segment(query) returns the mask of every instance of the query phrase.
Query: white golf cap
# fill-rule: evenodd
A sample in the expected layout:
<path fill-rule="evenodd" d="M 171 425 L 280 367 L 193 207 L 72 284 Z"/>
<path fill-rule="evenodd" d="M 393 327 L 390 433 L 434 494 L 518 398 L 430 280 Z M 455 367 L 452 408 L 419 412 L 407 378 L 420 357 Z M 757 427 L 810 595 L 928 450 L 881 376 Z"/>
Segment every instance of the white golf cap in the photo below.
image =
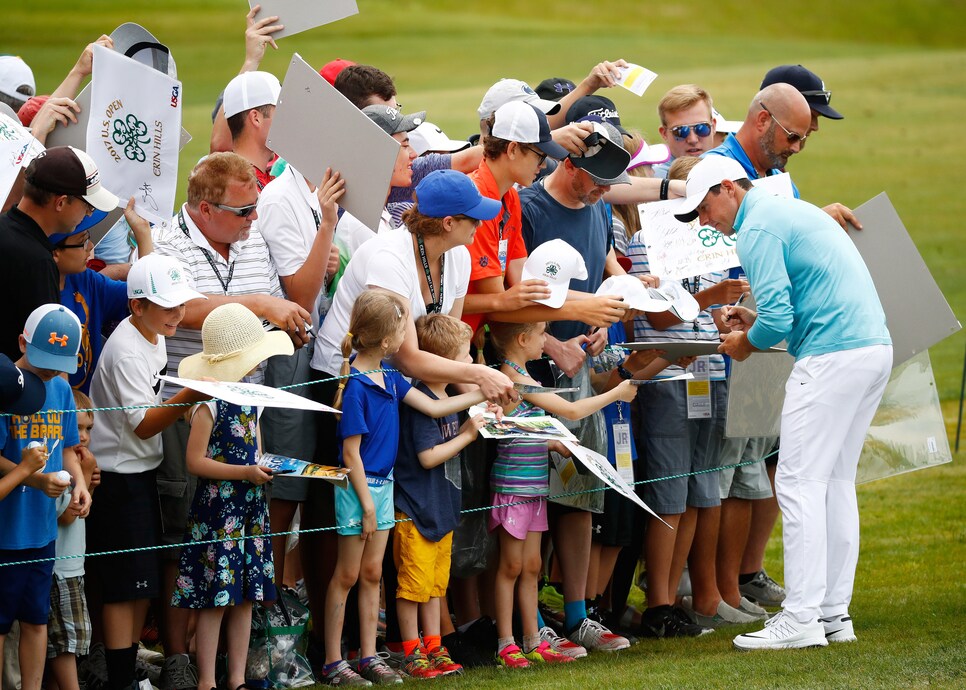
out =
<path fill-rule="evenodd" d="M 712 113 L 715 125 L 716 131 L 720 133 L 735 133 L 739 130 L 743 123 L 742 121 L 733 121 L 725 119 L 721 113 L 715 109 L 712 109 Z"/>
<path fill-rule="evenodd" d="M 20 56 L 0 55 L 0 91 L 6 96 L 22 104 L 37 93 L 34 76 L 31 69 Z"/>
<path fill-rule="evenodd" d="M 600 286 L 596 292 L 597 295 L 619 295 L 627 304 L 629 308 L 647 312 L 662 312 L 671 309 L 671 303 L 662 296 L 655 298 L 646 286 L 636 276 L 628 275 L 615 275 L 607 278 Z"/>
<path fill-rule="evenodd" d="M 418 156 L 428 152 L 443 152 L 450 153 L 462 150 L 470 146 L 470 142 L 466 140 L 450 140 L 436 124 L 424 121 L 409 133 L 409 143 Z"/>
<path fill-rule="evenodd" d="M 660 287 L 649 289 L 650 294 L 658 293 L 670 300 L 670 311 L 681 320 L 686 322 L 695 320 L 702 309 L 692 294 L 682 286 L 678 280 L 661 278 Z"/>
<path fill-rule="evenodd" d="M 555 308 L 562 306 L 566 300 L 571 279 L 583 280 L 588 277 L 584 259 L 578 251 L 562 239 L 554 239 L 540 245 L 531 252 L 522 268 L 522 280 L 537 279 L 546 281 L 551 293 L 550 297 L 536 302 Z"/>
<path fill-rule="evenodd" d="M 129 299 L 145 298 L 154 303 L 166 308 L 175 307 L 194 299 L 208 299 L 203 295 L 190 287 L 184 266 L 176 258 L 153 253 L 137 260 L 132 266 L 127 277 L 127 295 Z"/>
<path fill-rule="evenodd" d="M 557 113 L 560 109 L 560 103 L 540 98 L 527 83 L 516 79 L 501 79 L 486 92 L 478 109 L 478 115 L 481 120 L 486 119 L 503 105 L 510 102 L 519 101 L 529 103 L 548 115 Z"/>
<path fill-rule="evenodd" d="M 679 221 L 688 223 L 697 218 L 698 214 L 696 210 L 712 187 L 718 185 L 724 180 L 732 181 L 749 178 L 747 174 L 739 162 L 729 157 L 714 154 L 704 156 L 692 169 L 688 176 L 686 186 L 686 197 L 680 201 L 673 211 L 675 216 Z"/>
<path fill-rule="evenodd" d="M 225 88 L 223 105 L 225 117 L 229 118 L 238 113 L 265 105 L 276 105 L 281 89 L 281 85 L 277 77 L 267 72 L 259 71 L 250 71 L 238 75 L 231 80 Z"/>

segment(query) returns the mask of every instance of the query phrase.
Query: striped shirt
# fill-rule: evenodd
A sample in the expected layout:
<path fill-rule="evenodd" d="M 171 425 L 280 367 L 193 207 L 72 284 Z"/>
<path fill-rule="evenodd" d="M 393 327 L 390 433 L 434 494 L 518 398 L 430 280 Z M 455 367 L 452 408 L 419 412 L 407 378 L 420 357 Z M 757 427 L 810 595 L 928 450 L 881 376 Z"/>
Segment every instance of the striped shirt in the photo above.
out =
<path fill-rule="evenodd" d="M 634 342 L 656 342 L 672 340 L 700 340 L 719 341 L 719 332 L 713 320 L 710 310 L 703 310 L 693 322 L 680 322 L 664 330 L 655 329 L 644 315 L 634 319 Z M 632 265 L 629 273 L 633 275 L 650 273 L 648 260 L 643 233 L 639 231 L 631 239 L 627 248 L 627 257 L 631 259 Z M 705 274 L 681 281 L 692 295 L 702 290 L 712 287 L 728 277 L 728 272 L 724 271 Z M 719 354 L 708 355 L 710 380 L 717 381 L 725 380 L 725 368 L 723 356 Z M 672 364 L 654 377 L 657 379 L 668 378 L 682 374 L 684 370 Z"/>
<path fill-rule="evenodd" d="M 265 294 L 284 299 L 284 294 L 266 243 L 257 229 L 257 221 L 251 226 L 249 239 L 230 244 L 228 261 L 212 248 L 187 211 L 185 205 L 169 226 L 154 229 L 154 252 L 178 259 L 187 270 L 191 287 L 202 294 L 231 295 Z M 203 351 L 201 330 L 178 328 L 175 335 L 166 339 L 169 372 L 175 376 L 182 358 Z M 264 362 L 246 381 L 259 384 L 264 382 Z M 181 389 L 170 383 L 165 386 L 165 392 L 170 398 Z M 179 218 L 183 218 L 188 234 L 182 230 Z M 267 331 L 274 327 L 270 323 L 262 322 Z M 222 284 L 227 281 L 227 290 Z"/>
<path fill-rule="evenodd" d="M 548 443 L 545 439 L 502 439 L 498 443 L 498 453 L 491 471 L 490 486 L 493 493 L 521 496 L 547 496 L 549 492 L 549 466 Z M 518 416 L 544 416 L 544 412 L 541 408 L 529 407 Z"/>

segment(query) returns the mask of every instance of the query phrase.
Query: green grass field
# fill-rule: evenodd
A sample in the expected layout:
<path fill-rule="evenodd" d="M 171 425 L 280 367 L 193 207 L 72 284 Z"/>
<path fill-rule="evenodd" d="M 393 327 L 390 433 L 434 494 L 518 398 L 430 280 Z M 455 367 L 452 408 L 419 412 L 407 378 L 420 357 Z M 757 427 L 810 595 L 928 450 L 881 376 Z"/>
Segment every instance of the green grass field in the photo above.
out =
<path fill-rule="evenodd" d="M 598 60 L 621 57 L 648 67 L 661 75 L 642 99 L 618 88 L 606 94 L 617 103 L 624 123 L 657 140 L 656 100 L 677 83 L 696 82 L 707 88 L 726 117 L 740 120 L 765 71 L 776 64 L 801 62 L 822 76 L 834 94 L 833 105 L 847 116 L 843 122 L 821 121 L 821 130 L 789 167 L 805 199 L 821 205 L 837 200 L 853 207 L 886 190 L 957 316 L 966 316 L 966 286 L 960 242 L 964 240 L 966 139 L 960 131 L 966 106 L 966 3 L 962 0 L 795 0 L 760 6 L 729 0 L 594 3 L 569 0 L 480 3 L 450 0 L 359 0 L 361 15 L 284 40 L 262 65 L 282 78 L 293 51 L 317 67 L 337 56 L 377 65 L 393 75 L 406 110 L 423 110 L 452 137 L 463 137 L 476 129 L 475 109 L 485 89 L 502 76 L 537 82 L 552 75 L 581 79 Z M 957 464 L 862 486 L 863 542 L 854 612 L 861 641 L 855 645 L 782 654 L 736 654 L 723 632 L 699 641 L 644 642 L 621 656 L 589 659 L 568 668 L 522 673 L 479 672 L 445 683 L 449 687 L 713 687 L 962 687 L 966 681 L 966 588 L 960 574 L 966 560 L 966 477 L 960 453 Z M 0 53 L 21 54 L 34 69 L 40 93 L 50 93 L 73 63 L 83 45 L 127 20 L 141 23 L 172 49 L 184 86 L 184 126 L 195 136 L 180 160 L 183 176 L 207 149 L 212 103 L 242 62 L 245 3 L 240 0 L 26 1 L 6 0 L 0 32 Z M 932 348 L 933 364 L 951 435 L 954 427 L 965 339 L 961 332 Z M 780 574 L 780 543 L 774 541 L 768 567 Z M 896 280 L 903 280 L 903 265 L 896 263 Z"/>

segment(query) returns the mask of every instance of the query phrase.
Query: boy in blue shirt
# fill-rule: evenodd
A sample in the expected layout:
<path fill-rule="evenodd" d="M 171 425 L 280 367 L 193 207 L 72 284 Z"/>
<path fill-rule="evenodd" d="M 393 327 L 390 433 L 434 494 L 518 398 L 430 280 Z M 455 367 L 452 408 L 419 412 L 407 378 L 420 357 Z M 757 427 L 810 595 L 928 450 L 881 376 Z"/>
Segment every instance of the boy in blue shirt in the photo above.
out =
<path fill-rule="evenodd" d="M 22 355 L 16 363 L 18 367 L 39 377 L 45 384 L 46 400 L 40 411 L 32 415 L 4 417 L 0 426 L 0 471 L 7 473 L 14 469 L 34 443 L 42 447 L 47 457 L 46 470 L 28 476 L 22 487 L 0 502 L 0 615 L 0 651 L 14 621 L 21 622 L 19 651 L 23 690 L 39 690 L 44 669 L 53 563 L 57 533 L 55 500 L 73 483 L 72 500 L 67 510 L 79 517 L 87 517 L 92 502 L 83 473 L 73 449 L 79 442 L 73 395 L 69 383 L 58 374 L 75 372 L 82 330 L 77 317 L 59 304 L 46 304 L 35 309 L 28 318 L 18 342 Z M 5 565 L 9 563 L 40 560 L 40 562 L 17 565 Z"/>

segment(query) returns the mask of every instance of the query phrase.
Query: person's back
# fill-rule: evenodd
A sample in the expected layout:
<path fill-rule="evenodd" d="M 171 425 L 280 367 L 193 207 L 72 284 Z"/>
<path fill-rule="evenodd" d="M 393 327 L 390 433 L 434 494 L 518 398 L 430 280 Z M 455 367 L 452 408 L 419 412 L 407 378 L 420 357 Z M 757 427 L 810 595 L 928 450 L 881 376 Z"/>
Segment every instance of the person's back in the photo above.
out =
<path fill-rule="evenodd" d="M 753 189 L 746 198 L 736 221 L 739 255 L 752 283 L 758 287 L 756 295 L 760 310 L 758 320 L 748 336 L 761 348 L 776 344 L 791 325 L 788 341 L 788 351 L 799 357 L 890 342 L 884 314 L 868 269 L 851 239 L 827 213 L 809 203 L 793 199 L 783 199 Z M 778 217 L 786 219 L 784 223 L 769 222 Z"/>

